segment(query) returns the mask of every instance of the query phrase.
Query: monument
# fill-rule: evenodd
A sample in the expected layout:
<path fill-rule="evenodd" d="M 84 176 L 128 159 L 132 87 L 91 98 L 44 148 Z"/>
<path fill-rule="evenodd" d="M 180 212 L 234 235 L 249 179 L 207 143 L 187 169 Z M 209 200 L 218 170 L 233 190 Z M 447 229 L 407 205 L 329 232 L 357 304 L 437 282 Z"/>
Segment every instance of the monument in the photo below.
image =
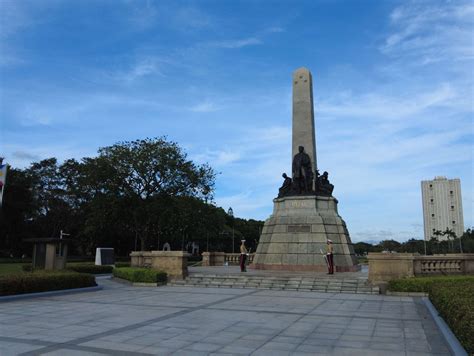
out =
<path fill-rule="evenodd" d="M 327 239 L 333 240 L 335 271 L 359 271 L 354 251 L 346 225 L 343 219 L 339 216 L 337 208 L 338 201 L 332 195 L 334 187 L 329 181 L 329 175 L 327 171 L 320 175 L 317 166 L 312 84 L 312 76 L 307 68 L 299 68 L 293 74 L 293 107 L 292 130 L 292 178 L 283 172 L 284 183 L 279 190 L 278 197 L 273 200 L 274 206 L 272 215 L 266 220 L 251 268 L 264 269 L 314 271 L 327 271 L 327 266 L 324 258 Z"/>

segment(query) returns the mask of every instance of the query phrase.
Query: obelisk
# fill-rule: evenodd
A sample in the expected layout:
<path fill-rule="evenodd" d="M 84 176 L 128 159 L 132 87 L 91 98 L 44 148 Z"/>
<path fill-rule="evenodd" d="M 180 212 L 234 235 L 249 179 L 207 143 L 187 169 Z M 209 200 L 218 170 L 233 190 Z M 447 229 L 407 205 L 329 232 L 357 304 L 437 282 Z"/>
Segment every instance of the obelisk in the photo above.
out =
<path fill-rule="evenodd" d="M 325 252 L 327 239 L 332 241 L 334 250 L 334 260 L 337 272 L 347 272 L 360 270 L 355 255 L 346 224 L 339 214 L 337 208 L 338 202 L 336 198 L 332 196 L 333 186 L 327 178 L 328 174 L 324 172 L 318 179 L 318 184 L 309 189 L 304 184 L 301 190 L 302 176 L 305 183 L 308 176 L 317 177 L 317 170 L 315 132 L 312 85 L 312 77 L 310 71 L 305 68 L 299 68 L 293 74 L 292 161 L 292 179 L 284 173 L 284 181 L 282 186 L 279 190 L 278 197 L 273 200 L 274 206 L 273 212 L 265 222 L 251 267 L 257 269 L 289 270 L 298 271 L 326 271 Z M 299 152 L 299 146 L 303 146 L 305 151 Z"/>
<path fill-rule="evenodd" d="M 296 70 L 293 74 L 293 105 L 292 128 L 292 155 L 291 160 L 298 152 L 298 147 L 303 146 L 306 153 L 311 157 L 311 165 L 314 172 L 317 168 L 316 151 L 314 116 L 313 96 L 312 87 L 312 76 L 310 71 L 303 67 Z"/>

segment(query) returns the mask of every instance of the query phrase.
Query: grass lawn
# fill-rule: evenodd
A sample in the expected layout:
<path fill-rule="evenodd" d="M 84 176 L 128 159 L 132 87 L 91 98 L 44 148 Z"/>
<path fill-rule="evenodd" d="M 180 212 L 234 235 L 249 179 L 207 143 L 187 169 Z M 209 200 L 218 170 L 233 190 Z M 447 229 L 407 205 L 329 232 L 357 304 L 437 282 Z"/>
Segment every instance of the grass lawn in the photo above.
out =
<path fill-rule="evenodd" d="M 21 273 L 25 272 L 22 269 L 22 265 L 27 264 L 31 264 L 31 261 L 30 263 L 24 262 L 26 263 L 0 263 L 0 276 L 3 276 L 11 274 Z M 94 266 L 94 262 L 67 262 L 67 267 L 80 266 Z"/>
<path fill-rule="evenodd" d="M 16 273 L 22 273 L 22 267 L 23 263 L 0 263 L 0 276 L 5 275 Z"/>

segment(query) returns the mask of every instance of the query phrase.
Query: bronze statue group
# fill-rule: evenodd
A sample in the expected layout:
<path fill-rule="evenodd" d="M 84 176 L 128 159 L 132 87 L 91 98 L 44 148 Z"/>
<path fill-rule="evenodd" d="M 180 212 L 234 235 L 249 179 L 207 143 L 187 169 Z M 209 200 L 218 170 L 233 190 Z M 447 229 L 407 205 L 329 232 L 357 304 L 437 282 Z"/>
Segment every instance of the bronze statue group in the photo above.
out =
<path fill-rule="evenodd" d="M 292 164 L 292 178 L 288 177 L 286 173 L 283 173 L 284 182 L 279 191 L 278 197 L 301 195 L 307 195 L 332 196 L 332 192 L 335 187 L 329 182 L 327 170 L 320 176 L 318 169 L 313 173 L 310 156 L 305 152 L 303 146 L 299 146 L 299 152 L 294 156 Z"/>

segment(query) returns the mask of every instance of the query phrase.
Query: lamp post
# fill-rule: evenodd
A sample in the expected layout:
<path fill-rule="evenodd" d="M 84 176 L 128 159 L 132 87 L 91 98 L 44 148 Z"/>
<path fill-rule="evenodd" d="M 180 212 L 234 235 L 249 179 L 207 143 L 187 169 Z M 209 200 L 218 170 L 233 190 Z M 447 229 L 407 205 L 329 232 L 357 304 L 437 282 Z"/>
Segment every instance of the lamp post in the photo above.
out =
<path fill-rule="evenodd" d="M 233 210 L 230 206 L 227 213 L 232 219 L 232 253 L 234 253 L 234 221 L 234 217 Z"/>

